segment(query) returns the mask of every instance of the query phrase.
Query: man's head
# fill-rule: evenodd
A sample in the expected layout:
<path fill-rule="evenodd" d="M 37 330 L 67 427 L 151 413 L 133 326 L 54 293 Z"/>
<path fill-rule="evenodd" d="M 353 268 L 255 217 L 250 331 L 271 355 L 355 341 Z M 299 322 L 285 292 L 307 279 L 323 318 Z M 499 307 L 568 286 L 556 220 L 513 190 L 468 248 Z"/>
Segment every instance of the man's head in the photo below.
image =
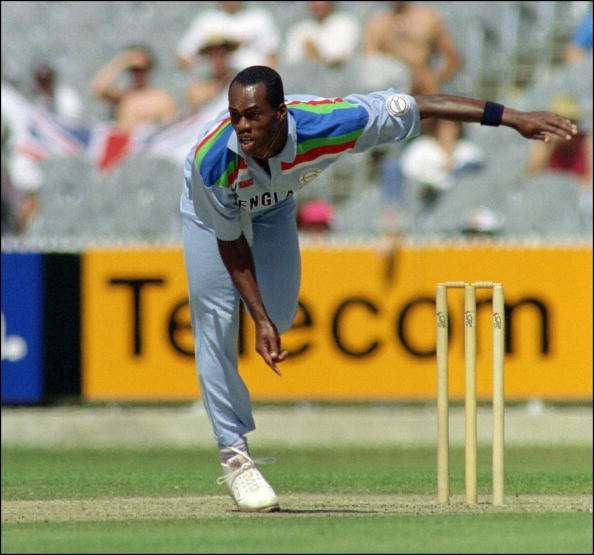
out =
<path fill-rule="evenodd" d="M 246 154 L 258 158 L 267 158 L 276 154 L 285 143 L 287 130 L 286 126 L 287 110 L 284 100 L 284 89 L 280 75 L 274 70 L 265 66 L 251 66 L 238 73 L 232 81 L 229 87 L 228 99 L 231 122 L 235 130 L 241 147 Z"/>
<path fill-rule="evenodd" d="M 37 90 L 53 95 L 53 91 L 55 82 L 55 72 L 51 65 L 45 62 L 41 62 L 33 69 L 33 75 L 34 85 Z"/>
<path fill-rule="evenodd" d="M 219 34 L 214 34 L 207 37 L 201 46 L 197 49 L 197 54 L 204 57 L 208 62 L 212 76 L 217 79 L 226 78 L 231 69 L 230 55 L 240 46 L 239 41 L 232 37 Z"/>
<path fill-rule="evenodd" d="M 410 3 L 406 1 L 394 1 L 392 2 L 391 3 L 392 11 L 396 14 L 401 14 L 405 12 L 409 6 Z"/>
<path fill-rule="evenodd" d="M 332 13 L 334 8 L 332 1 L 326 1 L 316 0 L 308 2 L 308 7 L 310 12 L 317 20 L 322 21 Z"/>
<path fill-rule="evenodd" d="M 155 63 L 155 59 L 151 50 L 147 47 L 143 45 L 131 45 L 127 50 L 133 53 L 134 57 L 132 63 L 128 66 L 128 70 L 133 88 L 140 89 L 146 87 L 150 78 L 150 74 L 154 67 Z"/>
<path fill-rule="evenodd" d="M 229 0 L 225 1 L 218 2 L 222 10 L 230 14 L 234 14 L 243 9 L 242 2 L 233 0 L 233 1 Z"/>

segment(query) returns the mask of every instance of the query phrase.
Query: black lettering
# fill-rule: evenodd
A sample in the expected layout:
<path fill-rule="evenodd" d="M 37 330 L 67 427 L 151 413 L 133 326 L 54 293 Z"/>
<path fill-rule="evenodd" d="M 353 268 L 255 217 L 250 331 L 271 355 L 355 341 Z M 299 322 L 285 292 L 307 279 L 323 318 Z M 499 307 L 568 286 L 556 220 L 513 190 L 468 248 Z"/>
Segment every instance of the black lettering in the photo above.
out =
<path fill-rule="evenodd" d="M 293 190 L 289 190 L 289 192 L 288 190 L 285 198 L 288 198 L 294 194 Z"/>
<path fill-rule="evenodd" d="M 250 205 L 250 210 L 252 210 L 257 207 L 258 207 L 259 198 L 256 194 L 256 196 L 254 196 L 249 199 Z"/>
<path fill-rule="evenodd" d="M 265 206 L 270 206 L 271 204 L 271 199 L 272 201 L 271 195 L 269 192 L 265 192 L 267 193 L 262 194 L 262 205 Z"/>
<path fill-rule="evenodd" d="M 141 356 L 143 348 L 142 338 L 143 338 L 142 332 L 143 328 L 142 323 L 142 300 L 141 291 L 145 286 L 154 285 L 161 285 L 165 283 L 164 278 L 113 278 L 107 281 L 110 285 L 117 286 L 126 286 L 131 288 L 132 295 L 131 295 L 133 319 L 133 333 L 132 352 L 134 356 Z"/>
<path fill-rule="evenodd" d="M 380 343 L 376 340 L 370 342 L 366 347 L 356 350 L 346 345 L 342 339 L 341 330 L 342 319 L 348 309 L 356 305 L 360 305 L 376 316 L 379 312 L 378 307 L 369 300 L 363 297 L 351 297 L 343 301 L 336 310 L 332 322 L 332 332 L 333 338 L 339 350 L 346 355 L 357 358 L 367 356 L 377 349 Z"/>
<path fill-rule="evenodd" d="M 435 345 L 427 349 L 423 349 L 413 344 L 408 335 L 406 322 L 412 311 L 420 305 L 426 304 L 431 306 L 433 313 L 435 313 L 435 300 L 431 297 L 420 296 L 414 298 L 405 304 L 398 316 L 396 322 L 396 330 L 398 338 L 407 352 L 415 357 L 426 358 L 435 356 L 436 350 Z M 454 327 L 450 325 L 449 310 L 448 312 L 448 320 L 449 332 L 448 341 L 451 342 Z"/>
<path fill-rule="evenodd" d="M 183 314 L 189 310 L 189 302 L 187 298 L 174 305 L 168 320 L 168 336 L 175 351 L 184 356 L 191 357 L 195 355 L 193 344 L 193 339 L 191 321 L 191 317 Z M 190 337 L 189 346 L 185 345 L 183 339 L 183 335 L 187 335 L 189 331 Z"/>
<path fill-rule="evenodd" d="M 273 195 L 274 197 L 274 202 L 275 204 L 279 202 L 278 196 L 276 191 L 275 193 L 274 191 Z"/>
<path fill-rule="evenodd" d="M 546 356 L 550 351 L 550 319 L 549 312 L 545 303 L 540 299 L 533 297 L 527 297 L 521 299 L 514 303 L 505 303 L 505 352 L 509 354 L 513 354 L 515 350 L 515 346 L 513 328 L 513 316 L 515 311 L 519 308 L 526 305 L 534 308 L 540 317 L 540 333 L 538 339 L 540 343 L 540 353 Z"/>
<path fill-rule="evenodd" d="M 293 323 L 291 329 L 300 329 L 313 327 L 314 322 L 309 309 L 305 303 L 300 300 L 298 303 L 298 310 Z M 307 352 L 311 346 L 311 342 L 307 341 L 301 345 L 293 349 L 285 349 L 288 351 L 289 357 L 294 358 Z"/>

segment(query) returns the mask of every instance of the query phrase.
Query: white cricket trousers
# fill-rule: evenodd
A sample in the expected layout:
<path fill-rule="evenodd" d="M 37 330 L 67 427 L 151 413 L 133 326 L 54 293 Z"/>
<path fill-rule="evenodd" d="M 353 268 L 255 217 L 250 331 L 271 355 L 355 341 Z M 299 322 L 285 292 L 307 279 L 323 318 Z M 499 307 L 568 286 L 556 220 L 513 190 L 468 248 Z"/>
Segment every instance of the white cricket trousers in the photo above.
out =
<path fill-rule="evenodd" d="M 214 232 L 188 215 L 183 213 L 183 235 L 184 257 L 189 287 L 189 294 L 197 367 L 202 399 L 213 428 L 214 436 L 220 448 L 227 447 L 244 438 L 244 434 L 255 429 L 249 392 L 238 371 L 239 295 L 220 256 Z M 280 333 L 290 329 L 297 309 L 301 270 L 298 237 L 295 216 L 295 200 L 290 197 L 266 212 L 255 215 L 252 220 L 253 239 L 251 248 L 254 260 L 257 280 L 266 310 Z M 275 378 L 262 359 L 263 380 L 270 371 L 270 380 Z"/>

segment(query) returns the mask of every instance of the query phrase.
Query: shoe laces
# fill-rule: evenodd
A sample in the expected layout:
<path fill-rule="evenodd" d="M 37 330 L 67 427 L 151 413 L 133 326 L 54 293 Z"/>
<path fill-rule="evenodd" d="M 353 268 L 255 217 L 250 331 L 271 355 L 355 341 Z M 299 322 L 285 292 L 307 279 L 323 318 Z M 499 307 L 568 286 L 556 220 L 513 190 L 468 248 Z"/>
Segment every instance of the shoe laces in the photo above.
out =
<path fill-rule="evenodd" d="M 240 466 L 229 473 L 219 477 L 216 480 L 217 484 L 222 484 L 226 482 L 230 485 L 239 475 L 251 469 L 257 470 L 256 465 L 259 464 L 273 464 L 277 460 L 273 458 L 253 459 L 245 452 L 233 447 L 229 447 L 230 450 L 246 459 Z M 248 472 L 246 476 L 252 484 L 253 488 L 257 489 L 261 485 L 267 484 L 259 472 Z"/>

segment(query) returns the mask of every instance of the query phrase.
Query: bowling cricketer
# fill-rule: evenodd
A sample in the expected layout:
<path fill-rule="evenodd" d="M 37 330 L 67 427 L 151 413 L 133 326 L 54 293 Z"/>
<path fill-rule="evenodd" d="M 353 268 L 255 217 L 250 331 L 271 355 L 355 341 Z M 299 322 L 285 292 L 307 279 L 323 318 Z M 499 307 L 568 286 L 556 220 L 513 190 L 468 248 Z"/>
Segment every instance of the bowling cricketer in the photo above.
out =
<path fill-rule="evenodd" d="M 362 152 L 380 144 L 408 140 L 419 134 L 421 119 L 436 118 L 512 128 L 527 138 L 548 142 L 554 135 L 569 140 L 578 130 L 570 121 L 550 112 L 522 112 L 496 103 L 448 95 L 409 96 L 391 89 L 365 94 L 351 94 L 342 98 L 322 98 L 310 95 L 285 96 L 280 75 L 268 66 L 251 66 L 238 73 L 228 87 L 228 108 L 202 129 L 184 164 L 184 185 L 181 201 L 185 266 L 187 271 L 196 358 L 203 402 L 213 428 L 223 470 L 219 483 L 226 483 L 240 511 L 272 511 L 280 508 L 277 495 L 258 469 L 248 450 L 246 434 L 255 429 L 249 392 L 238 372 L 237 346 L 240 298 L 244 302 L 256 328 L 256 349 L 268 366 L 280 376 L 279 364 L 288 356 L 281 346 L 280 334 L 290 328 L 296 312 L 300 280 L 300 257 L 295 214 L 295 194 L 340 157 L 350 152 Z"/>

